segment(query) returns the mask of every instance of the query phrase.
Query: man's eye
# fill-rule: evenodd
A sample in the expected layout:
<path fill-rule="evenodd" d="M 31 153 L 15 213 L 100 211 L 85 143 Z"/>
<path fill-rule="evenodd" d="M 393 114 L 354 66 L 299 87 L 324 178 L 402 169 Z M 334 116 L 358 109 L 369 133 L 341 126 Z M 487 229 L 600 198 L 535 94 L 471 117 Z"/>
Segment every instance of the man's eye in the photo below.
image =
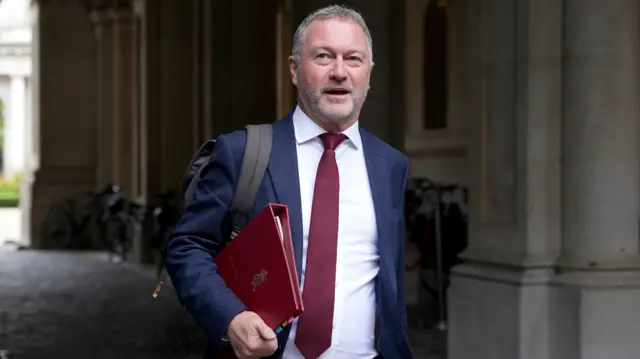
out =
<path fill-rule="evenodd" d="M 322 54 L 319 54 L 315 57 L 319 59 L 324 59 L 328 58 L 328 54 L 324 53 L 320 53 Z"/>
<path fill-rule="evenodd" d="M 346 59 L 349 61 L 355 62 L 359 62 L 362 60 L 359 57 L 355 56 L 351 56 Z"/>

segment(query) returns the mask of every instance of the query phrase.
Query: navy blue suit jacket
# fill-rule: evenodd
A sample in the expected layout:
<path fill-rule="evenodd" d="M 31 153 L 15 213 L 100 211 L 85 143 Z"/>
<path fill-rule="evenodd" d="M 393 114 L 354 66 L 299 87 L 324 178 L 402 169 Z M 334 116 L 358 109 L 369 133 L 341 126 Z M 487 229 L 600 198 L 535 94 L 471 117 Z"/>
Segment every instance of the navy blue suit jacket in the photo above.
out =
<path fill-rule="evenodd" d="M 214 259 L 222 247 L 223 240 L 230 236 L 230 208 L 241 166 L 246 138 L 245 130 L 219 136 L 209 164 L 204 167 L 201 182 L 197 185 L 194 201 L 188 205 L 171 238 L 166 257 L 166 267 L 180 300 L 207 336 L 210 344 L 207 357 L 226 344 L 222 339 L 231 320 L 239 313 L 247 309 L 244 305 L 227 287 L 217 272 Z M 409 165 L 407 158 L 399 152 L 361 128 L 361 134 L 375 210 L 379 243 L 380 269 L 376 282 L 377 321 L 378 333 L 377 343 L 381 354 L 385 359 L 411 359 L 407 328 L 404 280 L 404 241 L 405 235 L 404 212 L 404 192 L 408 177 Z M 301 273 L 302 244 L 303 238 L 296 144 L 292 118 L 291 114 L 273 124 L 274 140 L 268 168 L 257 194 L 253 216 L 269 203 L 280 203 L 288 205 L 297 272 Z M 288 331 L 282 331 L 279 337 L 279 349 L 272 358 L 280 358 L 288 336 Z"/>

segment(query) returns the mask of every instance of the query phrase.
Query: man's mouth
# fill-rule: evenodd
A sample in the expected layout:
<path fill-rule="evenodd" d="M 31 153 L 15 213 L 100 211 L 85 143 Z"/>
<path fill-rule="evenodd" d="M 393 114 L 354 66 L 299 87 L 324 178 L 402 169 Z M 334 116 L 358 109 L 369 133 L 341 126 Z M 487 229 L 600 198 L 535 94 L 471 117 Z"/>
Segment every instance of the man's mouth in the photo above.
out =
<path fill-rule="evenodd" d="M 350 92 L 348 89 L 344 88 L 331 88 L 326 90 L 325 89 L 324 93 L 334 96 L 340 96 L 349 94 Z"/>

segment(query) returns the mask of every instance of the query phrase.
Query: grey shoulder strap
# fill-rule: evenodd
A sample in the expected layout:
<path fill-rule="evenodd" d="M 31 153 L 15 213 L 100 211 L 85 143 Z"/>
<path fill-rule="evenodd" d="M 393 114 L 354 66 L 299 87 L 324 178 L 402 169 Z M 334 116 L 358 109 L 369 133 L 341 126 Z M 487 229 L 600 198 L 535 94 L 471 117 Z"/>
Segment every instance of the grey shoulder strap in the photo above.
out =
<path fill-rule="evenodd" d="M 263 124 L 259 125 L 250 125 L 246 126 L 247 134 L 247 139 L 241 169 L 237 183 L 236 191 L 231 208 L 232 221 L 234 236 L 249 222 L 251 213 L 254 205 L 258 189 L 261 183 L 268 164 L 272 146 L 272 128 L 271 124 Z"/>
<path fill-rule="evenodd" d="M 201 179 L 201 175 L 202 169 L 208 164 L 216 142 L 217 140 L 213 139 L 205 142 L 199 149 L 189 165 L 185 174 L 185 178 L 189 180 L 187 187 L 184 190 L 185 183 L 183 183 L 183 195 L 184 205 L 185 205 L 193 200 L 195 196 L 195 190 L 198 183 Z"/>

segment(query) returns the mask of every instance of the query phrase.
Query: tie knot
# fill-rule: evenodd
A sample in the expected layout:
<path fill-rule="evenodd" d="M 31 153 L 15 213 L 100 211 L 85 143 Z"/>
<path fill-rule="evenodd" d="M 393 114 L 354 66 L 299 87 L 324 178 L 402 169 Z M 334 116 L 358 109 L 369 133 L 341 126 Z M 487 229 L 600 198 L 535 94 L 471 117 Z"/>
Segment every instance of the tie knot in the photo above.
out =
<path fill-rule="evenodd" d="M 335 133 L 324 133 L 320 135 L 320 139 L 322 140 L 325 150 L 335 150 L 336 147 L 343 141 L 347 138 L 347 136 L 343 134 Z"/>

